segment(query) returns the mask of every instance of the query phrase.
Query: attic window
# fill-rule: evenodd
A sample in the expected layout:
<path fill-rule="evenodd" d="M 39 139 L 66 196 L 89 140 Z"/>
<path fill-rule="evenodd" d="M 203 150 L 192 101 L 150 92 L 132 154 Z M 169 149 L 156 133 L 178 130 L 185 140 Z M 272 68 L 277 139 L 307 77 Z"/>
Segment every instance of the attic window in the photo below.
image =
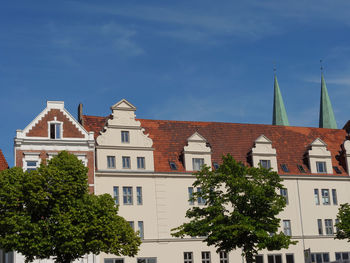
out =
<path fill-rule="evenodd" d="M 289 173 L 289 170 L 286 164 L 281 164 L 281 169 L 282 167 L 283 172 Z"/>
<path fill-rule="evenodd" d="M 59 123 L 50 123 L 50 139 L 60 139 L 61 137 L 61 124 Z"/>
<path fill-rule="evenodd" d="M 334 169 L 337 174 L 342 174 L 342 173 L 338 166 L 333 166 Z"/>
<path fill-rule="evenodd" d="M 306 172 L 303 166 L 301 165 L 297 165 L 299 172 L 303 173 L 307 173 Z"/>
<path fill-rule="evenodd" d="M 176 166 L 175 162 L 171 162 L 173 161 L 169 162 L 169 163 L 171 170 L 177 170 L 177 166 Z"/>
<path fill-rule="evenodd" d="M 213 162 L 213 167 L 215 170 L 219 169 L 219 164 L 217 162 Z"/>

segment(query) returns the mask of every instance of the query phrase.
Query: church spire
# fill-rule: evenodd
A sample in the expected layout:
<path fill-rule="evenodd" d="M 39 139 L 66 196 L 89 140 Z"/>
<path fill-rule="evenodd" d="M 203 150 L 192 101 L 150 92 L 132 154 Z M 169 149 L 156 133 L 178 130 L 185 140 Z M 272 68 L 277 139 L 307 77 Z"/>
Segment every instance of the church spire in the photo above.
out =
<path fill-rule="evenodd" d="M 319 126 L 321 128 L 328 128 L 337 129 L 337 126 L 331 103 L 324 78 L 323 72 L 323 68 L 321 65 L 321 94 L 320 105 Z"/>
<path fill-rule="evenodd" d="M 289 126 L 289 123 L 284 104 L 281 93 L 279 87 L 276 74 L 275 72 L 274 77 L 274 96 L 273 113 L 273 117 L 272 124 L 274 125 L 278 125 Z"/>

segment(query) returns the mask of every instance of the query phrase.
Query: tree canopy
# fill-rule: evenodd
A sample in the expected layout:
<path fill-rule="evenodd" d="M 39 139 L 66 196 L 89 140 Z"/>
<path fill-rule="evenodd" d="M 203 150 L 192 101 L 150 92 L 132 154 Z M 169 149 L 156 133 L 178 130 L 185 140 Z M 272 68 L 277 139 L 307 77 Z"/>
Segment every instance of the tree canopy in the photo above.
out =
<path fill-rule="evenodd" d="M 218 169 L 211 171 L 206 165 L 196 174 L 196 179 L 192 186 L 196 187 L 200 187 L 200 191 L 193 193 L 192 202 L 198 198 L 202 198 L 206 200 L 206 206 L 195 206 L 186 212 L 186 217 L 191 220 L 172 230 L 175 237 L 184 237 L 185 235 L 206 237 L 204 241 L 209 245 L 214 245 L 218 251 L 228 252 L 234 249 L 241 248 L 242 253 L 248 263 L 254 262 L 254 257 L 260 249 L 277 250 L 283 248 L 288 248 L 290 244 L 296 244 L 290 237 L 281 232 L 277 233 L 280 223 L 280 219 L 276 217 L 283 209 L 286 205 L 284 197 L 281 196 L 276 192 L 284 186 L 281 183 L 282 180 L 277 173 L 261 167 L 259 168 L 247 167 L 242 164 L 235 161 L 230 154 L 222 157 L 222 163 Z"/>
<path fill-rule="evenodd" d="M 347 203 L 343 204 L 341 204 L 337 215 L 337 221 L 338 221 L 335 225 L 337 229 L 336 236 L 337 239 L 348 239 L 348 242 L 350 242 L 350 205 Z"/>
<path fill-rule="evenodd" d="M 24 255 L 27 262 L 39 259 L 54 257 L 55 261 L 61 263 L 68 263 L 89 253 L 99 254 L 101 252 L 131 256 L 136 255 L 141 241 L 125 219 L 117 215 L 118 210 L 111 196 L 107 194 L 97 196 L 88 193 L 87 173 L 88 169 L 73 155 L 66 152 L 61 152 L 46 164 L 42 164 L 37 170 L 25 172 L 21 168 L 17 167 L 2 171 L 0 175 L 0 247 L 8 251 L 17 251 Z"/>

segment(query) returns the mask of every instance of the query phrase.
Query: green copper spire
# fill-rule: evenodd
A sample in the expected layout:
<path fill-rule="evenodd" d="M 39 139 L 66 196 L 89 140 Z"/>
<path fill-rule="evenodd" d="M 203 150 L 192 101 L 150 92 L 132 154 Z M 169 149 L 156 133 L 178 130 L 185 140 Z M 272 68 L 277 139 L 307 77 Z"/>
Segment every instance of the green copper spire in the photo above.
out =
<path fill-rule="evenodd" d="M 319 127 L 322 128 L 328 128 L 337 129 L 337 126 L 330 99 L 328 93 L 325 81 L 324 79 L 323 72 L 321 72 L 321 93 L 320 108 L 319 123 Z"/>
<path fill-rule="evenodd" d="M 289 123 L 284 104 L 281 93 L 279 87 L 276 74 L 274 76 L 274 96 L 273 115 L 273 119 L 272 124 L 274 125 L 278 125 L 289 126 Z"/>

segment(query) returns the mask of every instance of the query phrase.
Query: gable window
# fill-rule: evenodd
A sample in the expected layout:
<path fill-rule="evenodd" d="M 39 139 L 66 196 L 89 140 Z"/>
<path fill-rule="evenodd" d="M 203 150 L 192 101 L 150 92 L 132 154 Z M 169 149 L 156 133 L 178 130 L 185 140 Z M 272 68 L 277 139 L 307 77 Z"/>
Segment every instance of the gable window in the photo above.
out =
<path fill-rule="evenodd" d="M 281 167 L 284 172 L 289 173 L 289 170 L 286 164 L 281 164 Z"/>
<path fill-rule="evenodd" d="M 325 233 L 328 235 L 333 235 L 333 224 L 332 219 L 325 219 Z"/>
<path fill-rule="evenodd" d="M 184 263 L 193 263 L 193 252 L 184 252 Z"/>
<path fill-rule="evenodd" d="M 292 235 L 291 230 L 291 224 L 290 220 L 283 220 L 283 231 L 285 235 L 290 236 Z"/>
<path fill-rule="evenodd" d="M 211 262 L 210 253 L 211 252 L 201 252 L 202 259 L 202 263 L 209 263 Z"/>
<path fill-rule="evenodd" d="M 177 166 L 176 166 L 175 162 L 170 161 L 169 163 L 171 170 L 177 170 Z"/>
<path fill-rule="evenodd" d="M 107 156 L 107 168 L 113 168 L 117 167 L 115 165 L 115 156 Z"/>
<path fill-rule="evenodd" d="M 318 189 L 314 189 L 314 194 L 315 204 L 318 205 L 320 204 L 319 195 L 319 190 Z"/>
<path fill-rule="evenodd" d="M 123 204 L 126 205 L 132 205 L 133 203 L 133 196 L 132 187 L 123 187 Z"/>
<path fill-rule="evenodd" d="M 122 164 L 124 169 L 130 169 L 130 157 L 128 156 L 123 156 L 122 159 Z"/>
<path fill-rule="evenodd" d="M 199 171 L 204 164 L 204 158 L 194 158 L 192 159 L 193 167 L 193 171 Z"/>
<path fill-rule="evenodd" d="M 337 194 L 336 189 L 332 189 L 332 193 L 333 205 L 337 205 L 338 203 L 337 198 Z"/>
<path fill-rule="evenodd" d="M 121 142 L 123 143 L 127 143 L 131 142 L 129 140 L 129 131 L 121 131 Z"/>
<path fill-rule="evenodd" d="M 61 139 L 61 123 L 50 123 L 50 131 L 49 129 L 50 135 L 50 139 Z"/>
<path fill-rule="evenodd" d="M 326 162 L 316 162 L 316 165 L 317 173 L 327 173 L 326 166 Z"/>
<path fill-rule="evenodd" d="M 213 162 L 213 167 L 215 170 L 219 169 L 219 164 L 217 162 Z"/>
<path fill-rule="evenodd" d="M 329 190 L 330 189 L 322 189 L 321 191 L 322 195 L 322 199 L 323 205 L 330 205 Z"/>
<path fill-rule="evenodd" d="M 285 188 L 281 188 L 280 191 L 280 195 L 284 197 L 286 202 L 286 206 L 287 205 L 289 204 L 288 195 L 288 190 Z"/>
<path fill-rule="evenodd" d="M 140 169 L 145 169 L 145 157 L 137 157 L 137 168 Z"/>
<path fill-rule="evenodd" d="M 119 205 L 119 188 L 118 186 L 114 186 L 113 189 L 113 197 L 116 205 Z"/>
<path fill-rule="evenodd" d="M 266 169 L 270 169 L 271 168 L 271 164 L 270 160 L 260 160 L 260 163 L 261 167 L 265 168 Z"/>
<path fill-rule="evenodd" d="M 229 263 L 228 256 L 229 255 L 225 252 L 221 251 L 220 253 L 219 251 L 220 263 Z"/>

